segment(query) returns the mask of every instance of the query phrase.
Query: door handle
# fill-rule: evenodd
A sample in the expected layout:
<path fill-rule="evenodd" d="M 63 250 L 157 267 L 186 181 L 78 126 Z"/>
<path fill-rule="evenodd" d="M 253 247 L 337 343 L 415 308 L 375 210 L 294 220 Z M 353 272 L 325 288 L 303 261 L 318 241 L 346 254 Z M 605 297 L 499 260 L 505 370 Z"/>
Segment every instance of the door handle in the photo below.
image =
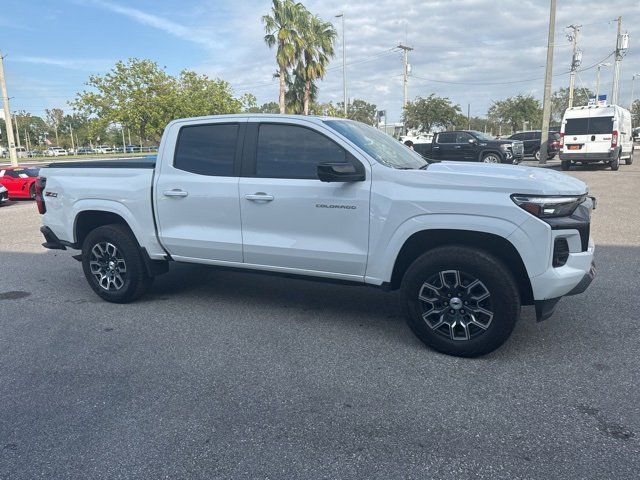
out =
<path fill-rule="evenodd" d="M 254 194 L 247 194 L 245 195 L 245 199 L 252 201 L 261 202 L 269 202 L 274 200 L 274 196 L 262 192 L 258 192 Z"/>
<path fill-rule="evenodd" d="M 454 146 L 455 149 L 461 149 L 461 146 L 459 145 Z"/>
<path fill-rule="evenodd" d="M 173 189 L 171 190 L 165 190 L 163 193 L 164 196 L 171 197 L 187 197 L 189 193 L 185 191 L 180 189 Z"/>

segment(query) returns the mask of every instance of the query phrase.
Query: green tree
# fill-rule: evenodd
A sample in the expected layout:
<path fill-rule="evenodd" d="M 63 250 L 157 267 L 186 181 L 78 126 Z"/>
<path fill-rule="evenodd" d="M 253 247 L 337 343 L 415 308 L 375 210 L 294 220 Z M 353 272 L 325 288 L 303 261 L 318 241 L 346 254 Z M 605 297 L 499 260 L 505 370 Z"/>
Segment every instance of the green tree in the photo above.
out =
<path fill-rule="evenodd" d="M 528 129 L 540 128 L 542 117 L 542 108 L 539 100 L 531 95 L 520 95 L 493 102 L 488 111 L 488 118 L 494 122 L 509 125 L 514 132 L 523 128 L 524 121 L 528 123 Z"/>
<path fill-rule="evenodd" d="M 276 47 L 276 61 L 278 66 L 279 90 L 279 103 L 280 113 L 285 113 L 286 108 L 285 91 L 287 75 L 290 68 L 295 64 L 302 45 L 302 39 L 299 31 L 305 17 L 308 13 L 306 9 L 301 3 L 290 0 L 273 0 L 272 5 L 271 15 L 263 15 L 262 20 L 265 30 L 264 42 L 271 48 Z"/>
<path fill-rule="evenodd" d="M 154 61 L 131 58 L 126 62 L 118 61 L 110 72 L 102 76 L 93 74 L 86 83 L 94 91 L 83 91 L 77 94 L 76 99 L 70 104 L 78 111 L 89 116 L 95 115 L 104 122 L 124 125 L 134 130 L 140 138 L 147 140 L 149 136 L 158 137 L 161 133 L 175 108 L 176 92 L 176 80 L 167 74 Z"/>
<path fill-rule="evenodd" d="M 189 70 L 183 70 L 177 80 L 174 95 L 170 100 L 171 118 L 181 118 L 236 113 L 243 111 L 243 99 L 234 98 L 230 83 L 219 79 L 210 79 L 205 75 L 201 75 Z M 245 101 L 251 102 L 253 98 L 245 97 Z"/>
<path fill-rule="evenodd" d="M 354 99 L 347 105 L 347 118 L 370 125 L 376 125 L 377 106 L 360 99 Z M 343 102 L 338 102 L 336 108 L 342 113 L 338 116 L 343 116 Z"/>
<path fill-rule="evenodd" d="M 435 94 L 431 94 L 426 98 L 418 97 L 412 102 L 408 102 L 403 114 L 403 117 L 406 127 L 420 132 L 430 132 L 436 128 L 448 128 L 455 125 L 461 114 L 460 106 L 453 104 L 449 98 L 436 96 Z"/>
<path fill-rule="evenodd" d="M 330 22 L 326 22 L 316 15 L 312 15 L 307 13 L 303 18 L 303 22 L 301 32 L 301 42 L 298 65 L 294 72 L 295 77 L 300 76 L 304 84 L 303 103 L 302 114 L 309 115 L 309 107 L 312 100 L 314 84 L 317 79 L 322 79 L 326 73 L 326 67 L 329 61 L 334 55 L 334 44 L 337 34 L 336 30 Z"/>
<path fill-rule="evenodd" d="M 568 108 L 569 100 L 569 87 L 564 87 L 553 92 L 551 102 L 551 118 L 552 122 L 557 123 L 561 122 L 566 109 Z M 589 98 L 595 96 L 594 92 L 587 88 L 578 88 L 574 90 L 574 100 L 573 105 L 578 106 L 587 105 Z"/>
<path fill-rule="evenodd" d="M 640 100 L 635 100 L 632 105 L 631 111 L 632 115 L 632 123 L 633 127 L 640 127 Z"/>
<path fill-rule="evenodd" d="M 16 113 L 15 118 L 14 129 L 17 124 L 19 130 L 21 145 L 26 147 L 28 141 L 30 148 L 39 145 L 44 142 L 45 133 L 47 132 L 47 126 L 45 122 L 41 117 L 32 115 L 24 110 Z M 1 127 L 3 132 L 5 131 L 6 127 L 3 120 Z"/>

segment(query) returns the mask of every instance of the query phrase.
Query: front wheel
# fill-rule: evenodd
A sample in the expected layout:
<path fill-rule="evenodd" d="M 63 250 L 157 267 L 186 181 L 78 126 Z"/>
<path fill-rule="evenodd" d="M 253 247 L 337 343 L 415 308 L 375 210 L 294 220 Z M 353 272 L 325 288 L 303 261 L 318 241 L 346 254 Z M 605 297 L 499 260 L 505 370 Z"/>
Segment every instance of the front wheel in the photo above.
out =
<path fill-rule="evenodd" d="M 562 161 L 561 162 L 561 170 L 566 171 L 567 171 L 570 169 L 571 163 L 572 162 L 564 160 Z"/>
<path fill-rule="evenodd" d="M 520 312 L 520 295 L 512 274 L 501 261 L 484 251 L 463 246 L 446 246 L 429 251 L 414 261 L 404 276 L 402 285 L 403 303 L 409 326 L 419 339 L 429 347 L 450 355 L 465 357 L 474 357 L 486 354 L 500 347 L 510 337 Z"/>
<path fill-rule="evenodd" d="M 152 283 L 153 278 L 148 275 L 137 243 L 133 235 L 127 227 L 119 224 L 112 224 L 99 227 L 90 232 L 83 243 L 82 254 L 82 262 L 84 274 L 92 289 L 104 300 L 115 303 L 125 303 L 133 301 L 143 295 Z"/>
<path fill-rule="evenodd" d="M 29 189 L 29 195 L 31 200 L 34 200 L 36 197 L 36 188 L 35 183 L 32 183 Z"/>
<path fill-rule="evenodd" d="M 493 153 L 488 153 L 483 156 L 482 161 L 484 163 L 501 163 L 501 159 L 497 154 Z"/>

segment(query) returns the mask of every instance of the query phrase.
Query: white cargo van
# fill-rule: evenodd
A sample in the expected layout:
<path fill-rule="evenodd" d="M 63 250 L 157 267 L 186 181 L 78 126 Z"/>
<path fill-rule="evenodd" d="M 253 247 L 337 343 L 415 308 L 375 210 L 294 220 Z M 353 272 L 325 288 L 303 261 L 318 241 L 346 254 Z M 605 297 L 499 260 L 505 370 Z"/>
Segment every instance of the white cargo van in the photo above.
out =
<path fill-rule="evenodd" d="M 631 112 L 617 105 L 607 106 L 586 106 L 574 107 L 567 109 L 564 115 L 561 128 L 561 146 L 560 155 L 562 170 L 568 170 L 573 162 L 583 164 L 597 162 L 602 162 L 610 165 L 612 170 L 617 170 L 622 159 L 629 166 L 633 160 L 633 144 L 631 122 Z"/>

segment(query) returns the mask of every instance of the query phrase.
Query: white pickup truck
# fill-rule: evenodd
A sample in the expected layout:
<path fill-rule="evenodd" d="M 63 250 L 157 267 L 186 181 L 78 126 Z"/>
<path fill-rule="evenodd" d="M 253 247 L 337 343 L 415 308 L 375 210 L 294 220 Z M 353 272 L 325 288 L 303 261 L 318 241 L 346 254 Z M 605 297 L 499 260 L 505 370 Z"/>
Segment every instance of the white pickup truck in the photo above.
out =
<path fill-rule="evenodd" d="M 78 248 L 86 279 L 97 294 L 109 302 L 129 302 L 144 294 L 156 275 L 166 272 L 171 262 L 185 262 L 319 278 L 402 291 L 403 305 L 411 329 L 428 346 L 452 355 L 477 356 L 494 350 L 507 340 L 519 316 L 521 305 L 535 305 L 538 321 L 550 317 L 560 297 L 584 292 L 594 275 L 590 219 L 595 203 L 583 182 L 553 170 L 515 166 L 448 162 L 430 163 L 399 142 L 369 126 L 342 119 L 276 115 L 234 115 L 175 120 L 166 127 L 156 159 L 53 164 L 40 171 L 37 200 L 43 220 L 44 247 L 55 249 Z"/>

